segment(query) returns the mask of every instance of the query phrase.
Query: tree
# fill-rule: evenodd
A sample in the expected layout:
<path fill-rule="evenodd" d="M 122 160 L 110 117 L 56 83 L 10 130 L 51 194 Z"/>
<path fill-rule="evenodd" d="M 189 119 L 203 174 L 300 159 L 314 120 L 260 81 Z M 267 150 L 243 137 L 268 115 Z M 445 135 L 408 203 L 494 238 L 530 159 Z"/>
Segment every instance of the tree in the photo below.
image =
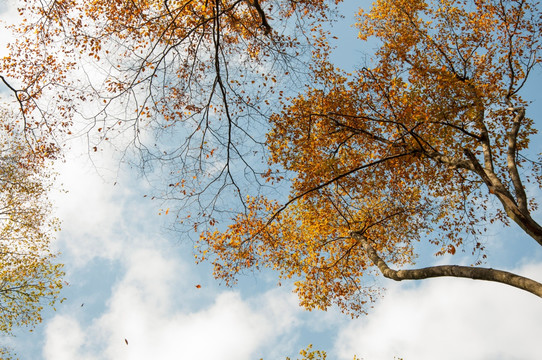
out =
<path fill-rule="evenodd" d="M 542 227 L 531 216 L 537 205 L 526 184 L 541 188 L 540 161 L 528 158 L 529 139 L 536 131 L 520 92 L 540 59 L 542 16 L 537 3 L 524 0 L 429 1 L 377 0 L 369 12 L 360 11 L 358 25 L 361 41 L 375 36 L 380 43 L 372 62 L 353 73 L 345 73 L 331 62 L 328 40 L 332 35 L 323 28 L 333 7 L 326 1 L 170 1 L 124 0 L 83 2 L 58 0 L 47 3 L 27 0 L 21 11 L 26 22 L 17 29 L 19 36 L 0 69 L 10 78 L 21 78 L 19 103 L 36 127 L 66 128 L 75 113 L 87 120 L 85 131 L 94 126 L 97 139 L 89 148 L 98 152 L 101 141 L 108 140 L 139 149 L 145 168 L 155 161 L 170 170 L 165 197 L 176 202 L 178 220 L 199 232 L 199 260 L 212 257 L 216 276 L 229 282 L 247 268 L 268 267 L 279 271 L 281 277 L 297 279 L 296 290 L 304 307 L 325 309 L 334 302 L 355 316 L 381 293 L 370 276 L 380 273 L 395 280 L 453 276 L 502 282 L 542 296 L 542 284 L 509 272 L 479 267 L 485 260 L 483 236 L 486 222 L 514 223 L 542 246 Z M 412 265 L 418 241 L 436 245 L 436 255 L 455 254 L 459 250 L 473 253 L 473 266 L 437 266 L 421 269 L 392 270 L 389 266 L 402 267 Z M 37 112 L 45 101 L 60 104 L 60 117 L 54 121 L 55 112 Z M 273 190 L 290 192 L 288 200 L 276 195 Z M 258 162 L 263 159 L 270 165 L 262 168 Z"/>
<path fill-rule="evenodd" d="M 283 206 L 262 196 L 251 199 L 248 214 L 240 214 L 226 231 L 207 231 L 201 238 L 216 255 L 217 276 L 227 278 L 246 267 L 262 265 L 279 269 L 282 276 L 299 278 L 296 289 L 304 307 L 326 309 L 333 301 L 353 315 L 364 311 L 365 303 L 379 293 L 365 277 L 374 265 L 384 276 L 395 280 L 417 280 L 441 276 L 452 276 L 501 282 L 542 296 L 542 285 L 536 281 L 503 271 L 475 266 L 434 266 L 421 269 L 391 270 L 388 263 L 400 267 L 413 263 L 415 242 L 427 241 L 437 246 L 437 255 L 456 253 L 457 249 L 467 250 L 483 259 L 485 224 L 501 221 L 506 224 L 511 220 L 541 246 L 542 227 L 531 217 L 537 203 L 527 193 L 525 183 L 540 186 L 540 162 L 531 161 L 523 155 L 535 130 L 531 119 L 526 116 L 527 103 L 518 95 L 533 68 L 540 63 L 540 11 L 529 1 L 383 1 L 376 2 L 369 13 L 359 12 L 360 38 L 375 36 L 381 41 L 373 66 L 363 68 L 352 75 L 341 72 L 323 54 L 317 61 L 313 83 L 281 112 L 271 116 L 272 129 L 267 136 L 272 162 L 294 173 L 290 198 Z M 499 199 L 500 206 L 491 207 L 491 199 Z"/>
<path fill-rule="evenodd" d="M 59 292 L 63 285 L 61 278 L 63 274 L 61 265 L 55 262 L 55 257 L 50 248 L 51 239 L 58 227 L 58 221 L 50 216 L 51 207 L 47 199 L 49 176 L 45 166 L 53 155 L 40 152 L 38 147 L 30 148 L 28 141 L 18 132 L 10 118 L 12 114 L 4 110 L 1 115 L 2 131 L 0 135 L 0 333 L 4 336 L 11 335 L 14 328 L 23 326 L 32 327 L 41 321 L 44 306 L 54 306 L 59 300 Z M 1 346 L 0 354 L 8 356 L 9 350 Z"/>

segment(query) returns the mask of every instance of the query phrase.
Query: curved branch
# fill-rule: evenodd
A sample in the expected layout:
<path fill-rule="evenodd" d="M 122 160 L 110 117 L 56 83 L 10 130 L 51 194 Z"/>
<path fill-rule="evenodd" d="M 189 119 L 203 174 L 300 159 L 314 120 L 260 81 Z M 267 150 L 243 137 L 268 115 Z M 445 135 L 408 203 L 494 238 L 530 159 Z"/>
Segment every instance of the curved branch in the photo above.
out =
<path fill-rule="evenodd" d="M 359 242 L 366 251 L 368 256 L 371 260 L 379 269 L 384 277 L 397 281 L 408 280 L 419 280 L 437 277 L 456 277 L 497 282 L 512 286 L 531 293 L 542 298 L 542 284 L 528 278 L 519 275 L 504 271 L 490 268 L 482 268 L 454 265 L 448 265 L 434 266 L 417 269 L 401 270 L 397 270 L 391 269 L 379 255 L 366 238 L 358 232 L 352 232 L 351 236 Z"/>
<path fill-rule="evenodd" d="M 266 15 L 259 2 L 259 0 L 252 0 L 254 1 L 249 1 L 249 4 L 255 8 L 258 13 L 260 17 L 261 23 L 261 27 L 262 27 L 265 34 L 268 35 L 272 32 L 272 28 L 269 24 Z"/>
<path fill-rule="evenodd" d="M 19 105 L 23 119 L 24 123 L 24 127 L 26 130 L 26 124 L 27 124 L 23 101 L 19 95 L 19 93 L 23 91 L 15 88 L 5 79 L 3 75 L 0 74 L 0 79 L 9 90 L 12 91 Z"/>
<path fill-rule="evenodd" d="M 508 135 L 508 140 L 507 163 L 508 169 L 515 191 L 517 203 L 521 211 L 528 212 L 528 203 L 525 191 L 518 171 L 516 158 L 517 150 L 517 138 L 521 123 L 525 117 L 525 108 L 510 108 L 509 111 L 516 112 L 513 121 L 512 129 L 510 131 Z"/>

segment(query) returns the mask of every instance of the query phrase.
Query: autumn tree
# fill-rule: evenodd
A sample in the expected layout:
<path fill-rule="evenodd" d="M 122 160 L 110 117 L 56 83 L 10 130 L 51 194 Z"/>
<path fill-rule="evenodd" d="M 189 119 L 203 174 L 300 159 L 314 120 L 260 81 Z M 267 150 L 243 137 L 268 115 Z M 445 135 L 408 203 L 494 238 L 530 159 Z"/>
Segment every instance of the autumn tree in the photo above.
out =
<path fill-rule="evenodd" d="M 51 240 L 58 227 L 58 222 L 51 215 L 51 206 L 47 198 L 50 180 L 47 166 L 54 154 L 42 152 L 39 143 L 32 146 L 29 138 L 25 138 L 24 133 L 17 129 L 14 115 L 4 109 L 1 114 L 0 151 L 0 335 L 5 336 L 11 335 L 14 328 L 24 326 L 30 328 L 41 321 L 44 308 L 52 306 L 59 301 L 59 292 L 62 287 L 62 266 L 55 261 L 55 256 L 50 247 Z M 0 353 L 6 356 L 10 352 L 2 346 Z"/>
<path fill-rule="evenodd" d="M 504 271 L 479 267 L 485 258 L 483 236 L 487 224 L 497 221 L 507 224 L 511 221 L 542 246 L 542 228 L 531 216 L 537 205 L 525 184 L 541 187 L 540 163 L 526 157 L 530 136 L 536 132 L 527 113 L 528 104 L 519 94 L 533 68 L 540 63 L 540 45 L 541 15 L 536 4 L 525 1 L 377 1 L 369 13 L 360 11 L 358 25 L 362 41 L 373 35 L 381 41 L 373 63 L 348 75 L 329 62 L 325 53 L 316 53 L 313 83 L 283 110 L 270 118 L 272 129 L 267 135 L 271 162 L 293 173 L 290 198 L 284 205 L 262 196 L 249 199 L 249 212 L 239 214 L 227 230 L 209 230 L 200 238 L 216 256 L 215 267 L 218 276 L 228 279 L 246 267 L 267 266 L 280 270 L 281 276 L 299 279 L 296 290 L 304 307 L 325 309 L 333 302 L 352 314 L 363 312 L 366 304 L 378 291 L 367 277 L 375 268 L 386 277 L 400 281 L 450 276 L 501 282 L 542 296 L 542 285 L 534 280 Z M 459 249 L 475 254 L 473 266 L 442 265 L 413 270 L 414 246 L 419 240 L 436 245 L 436 255 L 454 254 Z M 491 206 L 492 199 L 498 199 L 500 206 Z M 393 271 L 391 265 L 404 269 Z"/>
<path fill-rule="evenodd" d="M 377 271 L 394 280 L 416 280 L 442 276 L 452 276 L 501 282 L 542 296 L 541 283 L 508 272 L 479 267 L 485 258 L 483 236 L 487 224 L 500 221 L 506 224 L 511 220 L 541 245 L 542 228 L 530 215 L 536 208 L 535 199 L 527 194 L 525 184 L 540 184 L 540 163 L 525 157 L 530 135 L 535 133 L 532 120 L 526 116 L 527 103 L 518 95 L 533 68 L 540 62 L 540 14 L 535 4 L 521 1 L 441 2 L 380 1 L 367 13 L 360 11 L 358 26 L 362 40 L 375 35 L 381 42 L 373 64 L 348 75 L 329 62 L 325 52 L 316 52 L 313 81 L 306 91 L 293 99 L 290 105 L 270 118 L 272 129 L 267 135 L 271 165 L 277 164 L 294 174 L 290 199 L 284 205 L 265 197 L 250 197 L 247 212 L 238 215 L 227 230 L 210 230 L 203 233 L 204 252 L 214 253 L 216 274 L 228 280 L 244 268 L 255 266 L 268 266 L 278 270 L 283 277 L 299 279 L 296 290 L 304 307 L 326 309 L 333 301 L 349 313 L 359 314 L 378 292 L 368 275 Z M 436 255 L 453 254 L 459 249 L 474 253 L 474 266 L 447 265 L 416 269 L 392 270 L 389 265 L 404 267 L 413 263 L 415 243 L 428 241 L 437 247 Z M 498 199 L 501 206 L 491 207 L 491 198 Z"/>
<path fill-rule="evenodd" d="M 282 278 L 293 278 L 303 307 L 325 309 L 334 303 L 355 316 L 381 293 L 372 276 L 380 274 L 395 280 L 416 280 L 443 275 L 501 282 L 542 296 L 542 284 L 509 272 L 481 267 L 485 260 L 483 235 L 487 223 L 500 222 L 518 227 L 542 246 L 542 229 L 532 215 L 537 205 L 533 196 L 541 185 L 540 160 L 529 153 L 529 141 L 536 131 L 521 91 L 540 60 L 542 15 L 536 2 L 517 0 L 458 1 L 378 0 L 368 12 L 360 10 L 357 25 L 361 42 L 375 37 L 379 44 L 373 58 L 351 74 L 339 69 L 331 60 L 330 34 L 325 26 L 333 11 L 333 3 L 322 1 L 228 1 L 176 0 L 42 1 L 22 0 L 23 24 L 17 27 L 18 36 L 0 69 L 9 79 L 18 79 L 18 100 L 32 127 L 72 131 L 72 118 L 80 131 L 93 133 L 90 151 L 100 151 L 102 141 L 138 150 L 144 165 L 154 174 L 152 164 L 160 165 L 159 179 L 167 179 L 164 197 L 170 200 L 179 221 L 198 232 L 198 259 L 212 259 L 216 276 L 230 283 L 244 269 L 266 267 L 277 270 Z M 445 265 L 412 270 L 417 242 L 434 244 L 436 255 L 473 252 L 473 266 Z"/>

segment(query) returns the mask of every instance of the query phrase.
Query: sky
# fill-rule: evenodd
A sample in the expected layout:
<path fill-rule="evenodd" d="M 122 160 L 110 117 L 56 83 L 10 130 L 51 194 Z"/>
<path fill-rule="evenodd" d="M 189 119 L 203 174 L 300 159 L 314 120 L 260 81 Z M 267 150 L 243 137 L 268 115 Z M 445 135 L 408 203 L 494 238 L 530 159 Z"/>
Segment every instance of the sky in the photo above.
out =
<path fill-rule="evenodd" d="M 301 309 L 289 283 L 277 286 L 278 278 L 271 272 L 249 274 L 240 278 L 238 285 L 230 289 L 212 278 L 209 264 L 194 264 L 193 243 L 166 229 L 173 219 L 159 214 L 160 205 L 143 196 L 149 191 L 149 186 L 134 169 L 120 165 L 115 154 L 104 151 L 89 157 L 85 141 L 76 138 L 69 142 L 65 162 L 57 164 L 58 180 L 52 195 L 54 214 L 62 220 L 62 229 L 53 245 L 61 254 L 59 258 L 65 265 L 67 286 L 62 294 L 67 300 L 54 311 L 48 310 L 42 323 L 31 332 L 20 328 L 13 337 L 0 339 L 15 350 L 21 359 L 49 360 L 148 359 L 226 360 L 281 359 L 292 357 L 311 343 L 318 349 L 326 350 L 330 359 L 352 359 L 355 354 L 363 360 L 408 359 L 536 359 L 542 352 L 542 343 L 538 340 L 542 329 L 542 301 L 530 294 L 504 285 L 461 279 L 442 278 L 408 283 L 398 283 L 383 279 L 378 280 L 387 292 L 367 315 L 353 320 L 336 309 L 308 312 Z M 489 266 L 496 266 L 542 281 L 542 250 L 515 228 L 507 229 L 497 226 L 489 230 L 492 235 L 488 241 Z M 542 98 L 536 98 L 536 86 L 526 90 L 532 96 L 531 118 L 542 115 Z M 344 41 L 338 49 L 339 58 L 358 56 L 361 50 Z M 347 39 L 355 39 L 355 29 L 337 24 Z M 0 10 L 4 18 L 11 16 L 6 2 L 0 1 Z M 539 136 L 530 146 L 538 153 L 542 148 Z M 455 261 L 449 258 L 440 258 L 440 262 Z"/>

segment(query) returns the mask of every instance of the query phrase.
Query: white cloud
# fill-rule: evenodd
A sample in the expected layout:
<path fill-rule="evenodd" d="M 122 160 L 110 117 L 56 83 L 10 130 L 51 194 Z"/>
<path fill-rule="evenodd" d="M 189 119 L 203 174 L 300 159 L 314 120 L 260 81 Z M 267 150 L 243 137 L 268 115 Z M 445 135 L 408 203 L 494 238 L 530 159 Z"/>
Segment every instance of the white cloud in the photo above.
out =
<path fill-rule="evenodd" d="M 275 342 L 282 336 L 292 331 L 299 323 L 297 317 L 300 313 L 294 296 L 282 289 L 275 289 L 250 299 L 242 299 L 239 293 L 230 291 L 215 294 L 215 300 L 208 306 L 192 311 L 193 306 L 184 306 L 185 302 L 193 304 L 204 290 L 196 289 L 190 271 L 184 267 L 180 259 L 152 248 L 128 250 L 124 257 L 126 268 L 123 278 L 115 285 L 106 310 L 85 327 L 75 316 L 57 315 L 47 326 L 44 354 L 47 359 L 76 358 L 103 359 L 187 359 L 194 360 L 203 359 L 239 360 L 256 358 L 255 351 Z M 74 330 L 72 337 L 66 341 L 65 330 L 68 323 Z M 86 341 L 82 341 L 81 333 L 85 334 Z"/>
<path fill-rule="evenodd" d="M 126 195 L 127 190 L 114 187 L 103 179 L 89 162 L 88 157 L 80 148 L 74 148 L 68 155 L 66 161 L 57 165 L 58 181 L 63 191 L 54 193 L 52 197 L 56 210 L 55 215 L 62 219 L 62 231 L 59 236 L 60 244 L 56 245 L 64 252 L 68 251 L 70 256 L 75 258 L 73 263 L 83 267 L 90 259 L 97 256 L 112 259 L 120 255 L 121 244 L 114 230 L 122 221 L 123 201 L 122 196 Z"/>
<path fill-rule="evenodd" d="M 408 289 L 395 284 L 386 293 L 385 297 L 368 316 L 352 322 L 339 333 L 335 348 L 341 359 L 353 359 L 353 353 L 366 360 L 392 359 L 398 357 L 421 360 L 428 359 L 534 359 L 539 357 L 542 352 L 542 344 L 539 337 L 542 326 L 542 304 L 536 296 L 511 287 L 499 284 L 461 279 L 440 279 L 425 280 L 420 286 Z M 542 263 L 524 267 L 516 272 L 539 278 L 542 271 Z"/>
<path fill-rule="evenodd" d="M 67 267 L 69 281 L 77 285 L 80 290 L 59 313 L 46 323 L 45 342 L 42 355 L 47 359 L 196 359 L 253 359 L 257 350 L 279 341 L 276 351 L 280 354 L 294 344 L 290 341 L 282 341 L 285 334 L 290 334 L 287 340 L 295 339 L 291 332 L 299 323 L 300 310 L 295 296 L 284 289 L 276 289 L 245 299 L 237 292 L 218 292 L 206 288 L 198 289 L 194 286 L 201 281 L 201 277 L 189 263 L 189 254 L 182 254 L 183 247 L 173 244 L 160 236 L 160 219 L 153 204 L 142 203 L 141 185 L 122 178 L 105 181 L 89 163 L 84 142 L 73 144 L 65 163 L 58 168 L 59 180 L 69 192 L 55 194 L 53 199 L 58 209 L 56 213 L 64 222 L 56 246 L 63 252 Z M 80 276 L 92 274 L 95 258 L 112 260 L 111 278 L 102 280 L 106 285 L 118 276 L 109 291 L 95 293 L 92 288 L 86 288 L 87 279 Z M 119 165 L 113 158 L 98 158 L 101 168 L 112 169 Z M 115 180 L 120 183 L 116 186 L 111 185 Z M 99 310 L 101 302 L 106 307 Z"/>
<path fill-rule="evenodd" d="M 85 334 L 75 319 L 69 316 L 65 316 L 59 315 L 49 322 L 46 331 L 47 337 L 51 339 L 44 350 L 45 357 L 49 359 L 64 360 L 69 360 L 78 359 L 83 360 L 88 358 L 80 356 L 79 351 L 86 341 Z"/>

